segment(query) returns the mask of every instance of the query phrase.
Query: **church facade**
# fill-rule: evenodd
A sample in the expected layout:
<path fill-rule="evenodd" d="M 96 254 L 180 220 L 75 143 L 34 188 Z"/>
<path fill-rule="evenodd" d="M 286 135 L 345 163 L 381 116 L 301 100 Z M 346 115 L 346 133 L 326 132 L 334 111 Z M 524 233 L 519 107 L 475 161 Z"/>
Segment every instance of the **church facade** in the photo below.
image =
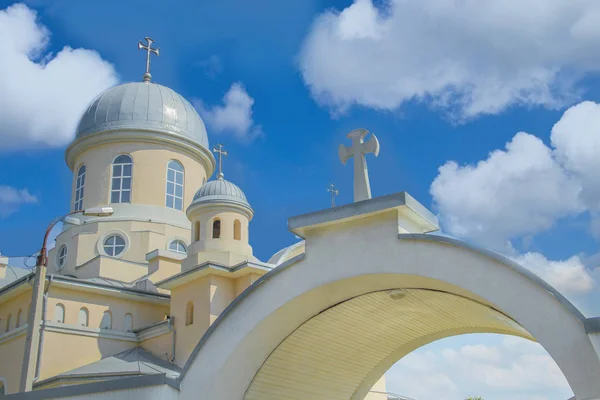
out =
<path fill-rule="evenodd" d="M 211 150 L 204 123 L 192 105 L 178 93 L 151 81 L 148 69 L 143 82 L 126 83 L 112 88 L 99 95 L 88 107 L 81 118 L 75 138 L 65 151 L 66 163 L 73 173 L 71 211 L 110 206 L 113 213 L 107 217 L 76 214 L 63 220 L 63 227 L 48 255 L 46 280 L 44 284 L 37 360 L 32 385 L 35 392 L 61 387 L 102 382 L 134 377 L 156 376 L 177 379 L 193 350 L 216 319 L 241 293 L 268 272 L 304 251 L 304 243 L 300 242 L 279 252 L 266 262 L 255 258 L 250 243 L 250 222 L 255 214 L 242 189 L 226 179 L 219 162 L 219 172 L 215 173 L 217 163 L 214 154 L 220 159 L 227 154 L 221 145 Z M 19 393 L 26 342 L 27 320 L 31 306 L 33 274 L 19 276 L 4 257 L 0 256 L 0 372 L 0 394 Z M 387 399 L 383 377 L 369 395 L 369 399 Z"/>

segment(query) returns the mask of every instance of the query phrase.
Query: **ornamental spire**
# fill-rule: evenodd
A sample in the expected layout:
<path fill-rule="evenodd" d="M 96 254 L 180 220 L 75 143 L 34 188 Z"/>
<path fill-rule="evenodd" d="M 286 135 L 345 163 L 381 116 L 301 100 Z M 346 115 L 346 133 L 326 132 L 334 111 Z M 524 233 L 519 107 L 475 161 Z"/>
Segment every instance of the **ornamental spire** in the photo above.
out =
<path fill-rule="evenodd" d="M 223 144 L 218 143 L 216 147 L 213 147 L 213 152 L 218 154 L 218 163 L 219 171 L 217 177 L 219 179 L 223 179 L 224 175 L 222 171 L 223 157 L 224 156 L 228 156 L 228 153 L 224 148 Z"/>
<path fill-rule="evenodd" d="M 146 55 L 146 70 L 143 76 L 143 82 L 147 83 L 151 81 L 150 66 L 150 57 L 152 52 L 157 56 L 159 56 L 159 48 L 152 48 L 152 43 L 154 43 L 154 40 L 148 37 L 143 38 L 148 43 L 145 45 L 139 40 L 138 46 L 138 50 L 146 50 L 147 54 Z"/>

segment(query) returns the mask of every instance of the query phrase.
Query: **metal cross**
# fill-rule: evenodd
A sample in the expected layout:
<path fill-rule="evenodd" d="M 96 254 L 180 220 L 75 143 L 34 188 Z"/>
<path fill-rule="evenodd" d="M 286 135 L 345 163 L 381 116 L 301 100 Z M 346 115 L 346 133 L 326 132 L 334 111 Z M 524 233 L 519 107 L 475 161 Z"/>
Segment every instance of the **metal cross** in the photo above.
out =
<path fill-rule="evenodd" d="M 377 138 L 373 133 L 365 142 L 365 136 L 370 133 L 365 129 L 355 129 L 346 136 L 352 140 L 352 146 L 348 147 L 340 144 L 338 151 L 339 158 L 344 165 L 349 158 L 354 157 L 354 202 L 370 199 L 371 195 L 368 172 L 366 163 L 365 154 L 372 153 L 377 157 L 379 153 L 380 146 Z"/>
<path fill-rule="evenodd" d="M 228 156 L 228 153 L 224 148 L 223 144 L 218 143 L 216 147 L 213 147 L 213 152 L 219 154 L 218 159 L 219 160 L 218 164 L 219 168 L 218 178 L 221 179 L 225 176 L 224 175 L 222 171 L 222 164 L 223 160 L 222 157 L 224 156 Z"/>
<path fill-rule="evenodd" d="M 335 188 L 335 184 L 331 183 L 330 183 L 327 188 L 327 192 L 331 192 L 331 207 L 334 208 L 335 206 L 335 196 L 339 195 L 339 189 L 337 189 Z"/>
<path fill-rule="evenodd" d="M 151 47 L 154 40 L 148 37 L 143 38 L 147 43 L 147 45 L 143 45 L 142 41 L 139 41 L 138 46 L 138 50 L 142 50 L 142 49 L 147 51 L 146 58 L 146 70 L 143 76 L 143 82 L 151 82 L 150 65 L 150 57 L 152 52 L 159 57 L 159 49 Z"/>

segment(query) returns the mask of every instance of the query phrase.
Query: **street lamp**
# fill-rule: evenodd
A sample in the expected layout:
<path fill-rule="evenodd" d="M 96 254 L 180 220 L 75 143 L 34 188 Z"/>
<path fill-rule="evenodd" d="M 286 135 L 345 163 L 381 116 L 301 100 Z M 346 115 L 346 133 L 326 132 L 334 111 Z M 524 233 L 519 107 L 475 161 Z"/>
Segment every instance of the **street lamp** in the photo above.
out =
<path fill-rule="evenodd" d="M 40 312 L 42 305 L 44 283 L 46 279 L 47 261 L 47 240 L 51 230 L 58 222 L 71 215 L 81 213 L 86 216 L 99 216 L 97 217 L 111 216 L 114 212 L 112 207 L 95 207 L 82 210 L 73 211 L 54 219 L 49 225 L 45 233 L 41 249 L 37 258 L 30 310 L 28 317 L 28 324 L 20 385 L 20 392 L 27 392 L 32 390 L 33 378 L 38 357 L 38 353 L 37 349 L 39 344 L 40 326 Z"/>

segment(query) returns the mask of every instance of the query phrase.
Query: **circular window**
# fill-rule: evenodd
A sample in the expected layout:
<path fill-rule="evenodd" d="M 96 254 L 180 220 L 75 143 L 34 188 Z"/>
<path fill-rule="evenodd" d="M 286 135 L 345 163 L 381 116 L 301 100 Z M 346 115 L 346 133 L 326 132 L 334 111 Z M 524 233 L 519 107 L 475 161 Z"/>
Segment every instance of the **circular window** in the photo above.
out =
<path fill-rule="evenodd" d="M 67 249 L 66 245 L 62 245 L 59 249 L 58 253 L 58 257 L 57 262 L 58 260 L 58 266 L 60 270 L 64 265 L 66 263 L 67 253 Z"/>
<path fill-rule="evenodd" d="M 185 243 L 179 240 L 175 240 L 171 242 L 169 246 L 169 250 L 181 254 L 187 254 L 187 249 Z"/>
<path fill-rule="evenodd" d="M 104 252 L 109 256 L 117 256 L 121 254 L 124 250 L 126 245 L 125 240 L 119 235 L 111 235 L 104 240 L 103 247 Z"/>

